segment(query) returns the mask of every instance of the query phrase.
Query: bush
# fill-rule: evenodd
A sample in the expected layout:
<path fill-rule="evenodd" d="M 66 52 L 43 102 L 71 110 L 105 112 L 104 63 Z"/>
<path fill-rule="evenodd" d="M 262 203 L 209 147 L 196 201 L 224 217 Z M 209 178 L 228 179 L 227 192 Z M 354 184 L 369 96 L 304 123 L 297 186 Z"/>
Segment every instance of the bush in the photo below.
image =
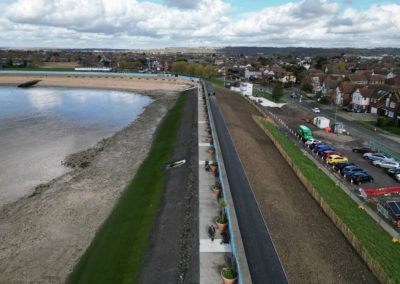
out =
<path fill-rule="evenodd" d="M 378 118 L 376 124 L 376 126 L 380 127 L 384 127 L 388 125 L 389 123 L 388 119 L 386 117 L 382 116 L 381 116 L 379 117 Z"/>
<path fill-rule="evenodd" d="M 222 270 L 222 274 L 224 278 L 229 279 L 235 279 L 236 277 L 236 273 L 234 269 L 230 267 L 224 267 Z"/>

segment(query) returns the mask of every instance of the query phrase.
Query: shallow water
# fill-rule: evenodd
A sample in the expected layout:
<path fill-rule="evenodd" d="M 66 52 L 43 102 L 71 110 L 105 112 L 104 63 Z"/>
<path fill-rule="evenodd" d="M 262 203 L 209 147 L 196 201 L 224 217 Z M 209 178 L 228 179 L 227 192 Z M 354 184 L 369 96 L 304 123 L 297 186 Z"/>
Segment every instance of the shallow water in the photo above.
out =
<path fill-rule="evenodd" d="M 0 207 L 7 203 L 14 201 L 31 192 L 36 185 L 48 181 L 65 173 L 68 169 L 62 166 L 61 162 L 67 155 L 93 146 L 101 139 L 112 134 L 136 119 L 143 111 L 145 106 L 149 104 L 152 100 L 148 97 L 128 92 L 101 90 L 54 88 L 40 88 L 22 89 L 3 86 L 0 90 Z"/>

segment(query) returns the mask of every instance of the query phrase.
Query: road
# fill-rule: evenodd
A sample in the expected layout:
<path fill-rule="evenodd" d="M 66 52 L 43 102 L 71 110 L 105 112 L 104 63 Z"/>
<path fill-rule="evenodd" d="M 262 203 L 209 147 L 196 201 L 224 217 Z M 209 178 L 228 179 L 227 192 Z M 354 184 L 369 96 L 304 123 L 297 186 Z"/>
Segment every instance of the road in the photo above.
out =
<path fill-rule="evenodd" d="M 210 96 L 210 102 L 211 110 L 213 114 L 216 128 L 221 146 L 221 149 L 225 165 L 237 217 L 241 234 L 244 241 L 244 247 L 253 283 L 265 283 L 266 279 L 271 283 L 287 283 L 286 276 L 270 235 L 263 218 L 236 151 L 223 119 L 216 100 L 214 96 Z M 213 93 L 212 85 L 206 84 L 209 93 Z"/>
<path fill-rule="evenodd" d="M 347 131 L 348 131 L 355 137 L 364 139 L 366 141 L 370 141 L 377 142 L 386 148 L 396 152 L 400 154 L 400 144 L 378 133 L 374 132 L 356 124 L 351 121 L 337 115 L 333 112 L 321 109 L 320 115 L 329 118 L 332 122 L 336 121 L 344 124 Z M 313 107 L 318 107 L 319 105 L 314 102 L 310 102 L 306 100 L 299 101 L 299 99 L 294 99 L 289 96 L 294 92 L 298 95 L 298 92 L 286 89 L 284 97 L 288 103 L 293 104 L 310 112 Z M 259 88 L 267 92 L 272 92 L 272 88 L 257 85 L 256 88 Z"/>

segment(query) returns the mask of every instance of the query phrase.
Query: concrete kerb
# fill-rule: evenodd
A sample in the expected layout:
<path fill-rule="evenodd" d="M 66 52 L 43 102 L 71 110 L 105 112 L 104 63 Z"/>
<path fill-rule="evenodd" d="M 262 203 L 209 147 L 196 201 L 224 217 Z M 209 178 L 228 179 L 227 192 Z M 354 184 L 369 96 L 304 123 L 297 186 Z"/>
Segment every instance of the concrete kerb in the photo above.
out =
<path fill-rule="evenodd" d="M 224 195 L 224 201 L 227 206 L 226 210 L 227 212 L 228 224 L 229 230 L 231 234 L 230 238 L 232 249 L 232 253 L 236 261 L 238 273 L 238 283 L 243 284 L 252 283 L 249 269 L 241 235 L 237 219 L 236 213 L 234 208 L 228 180 L 222 156 L 217 133 L 214 125 L 214 121 L 210 106 L 208 95 L 205 88 L 204 82 L 202 82 L 208 110 L 210 124 L 213 138 L 214 142 L 215 151 L 215 155 L 218 165 L 220 176 L 221 185 Z"/>

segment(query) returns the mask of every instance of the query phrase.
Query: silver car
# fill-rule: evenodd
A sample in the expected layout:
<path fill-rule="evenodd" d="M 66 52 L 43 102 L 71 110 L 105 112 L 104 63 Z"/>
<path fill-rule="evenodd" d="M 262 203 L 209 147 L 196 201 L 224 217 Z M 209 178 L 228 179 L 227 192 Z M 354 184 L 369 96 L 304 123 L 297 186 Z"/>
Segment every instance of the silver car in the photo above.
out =
<path fill-rule="evenodd" d="M 381 153 L 365 153 L 364 155 L 363 153 L 363 158 L 373 161 L 380 160 L 390 160 L 394 161 L 394 159 Z"/>
<path fill-rule="evenodd" d="M 391 168 L 398 168 L 400 166 L 399 162 L 392 160 L 374 160 L 372 163 L 373 165 L 378 167 L 390 169 Z"/>

